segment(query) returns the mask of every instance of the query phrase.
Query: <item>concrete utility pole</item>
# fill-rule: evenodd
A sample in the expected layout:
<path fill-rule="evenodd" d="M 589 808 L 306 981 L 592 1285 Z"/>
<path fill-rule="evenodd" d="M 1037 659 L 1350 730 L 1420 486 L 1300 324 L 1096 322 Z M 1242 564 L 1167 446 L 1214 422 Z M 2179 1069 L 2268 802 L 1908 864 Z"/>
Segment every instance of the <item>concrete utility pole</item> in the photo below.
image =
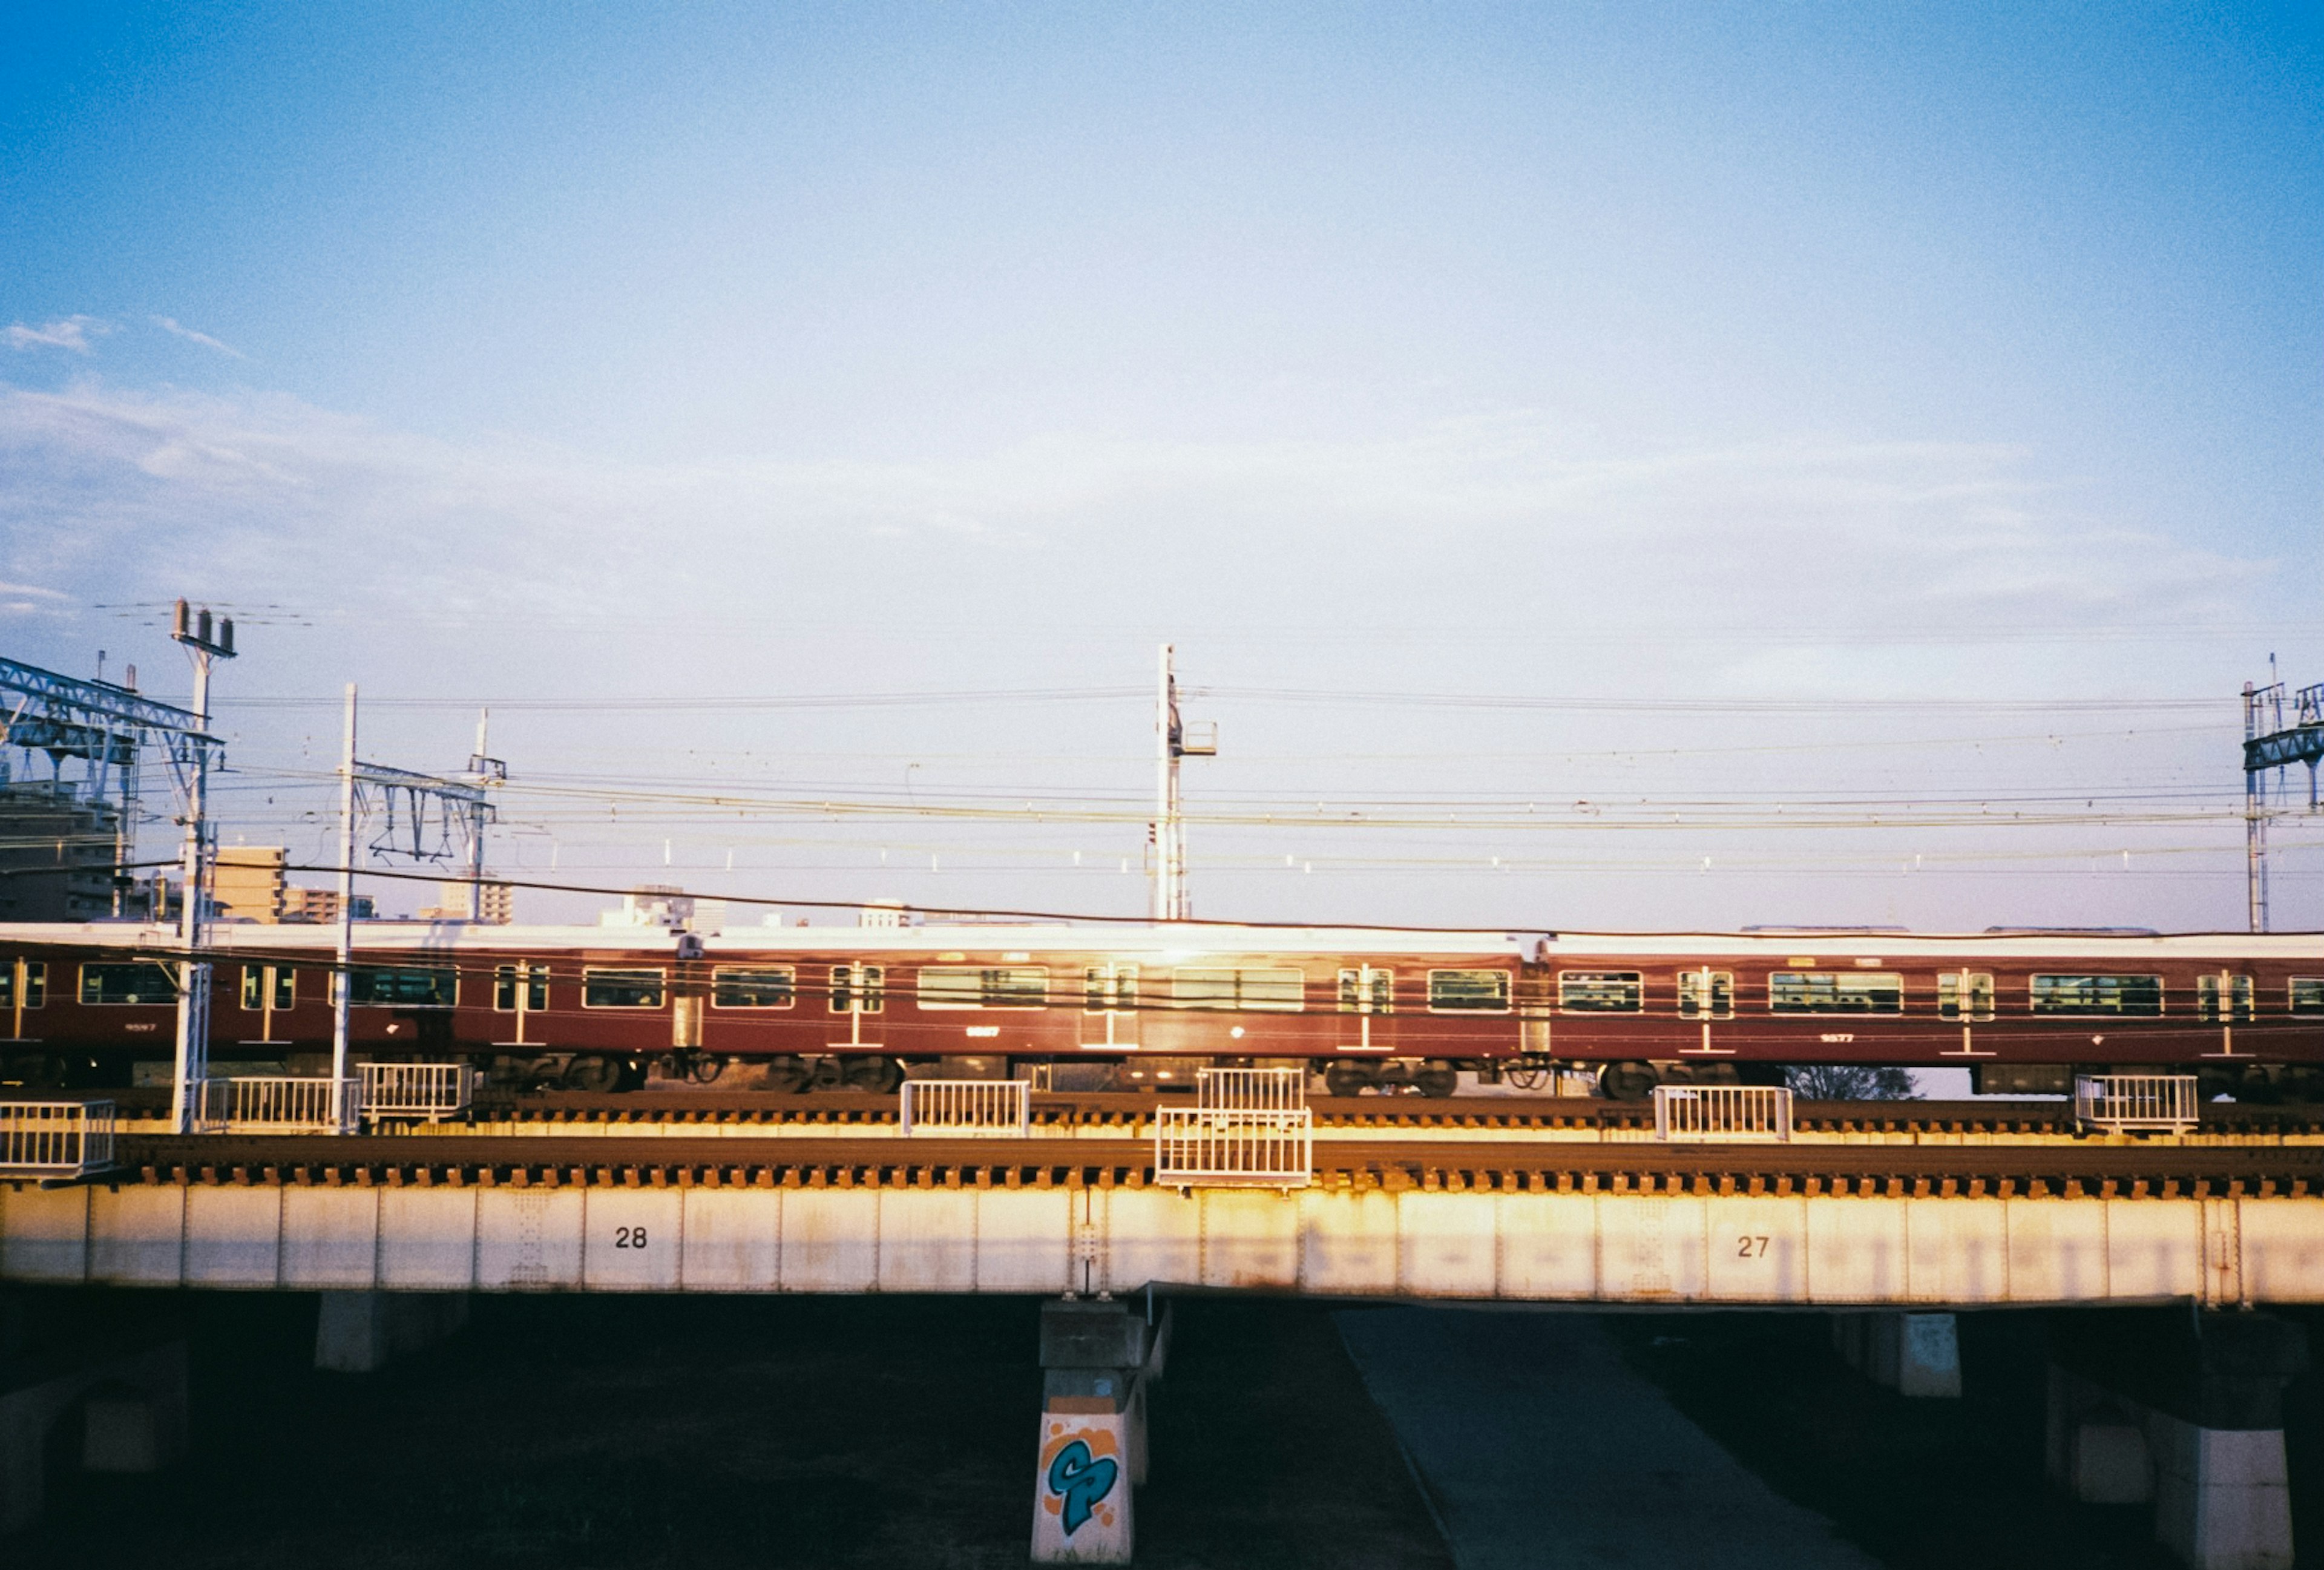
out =
<path fill-rule="evenodd" d="M 483 919 L 483 881 L 484 870 L 484 830 L 492 815 L 490 808 L 481 799 L 461 803 L 466 819 L 469 853 L 468 921 L 479 924 Z M 475 749 L 468 762 L 468 781 L 481 791 L 504 783 L 508 775 L 505 762 L 489 756 L 489 708 L 480 710 Z"/>
<path fill-rule="evenodd" d="M 1204 726 L 1191 738 L 1179 712 L 1174 670 L 1174 646 L 1166 642 L 1159 647 L 1157 724 L 1157 810 L 1152 831 L 1154 845 L 1154 875 L 1151 914 L 1157 921 L 1190 919 L 1192 911 L 1186 882 L 1185 843 L 1180 780 L 1180 760 L 1186 756 L 1215 756 L 1217 750 L 1215 725 Z"/>
<path fill-rule="evenodd" d="M 332 989 L 333 1014 L 332 1101 L 334 1127 L 338 1133 L 350 1131 L 352 1108 L 346 1104 L 346 1087 L 349 1071 L 349 1035 L 353 949 L 352 937 L 355 817 L 357 688 L 352 681 L 346 685 L 340 790 L 340 847 L 337 951 Z"/>
<path fill-rule="evenodd" d="M 204 942 L 209 852 L 207 816 L 207 778 L 211 760 L 211 744 L 205 734 L 194 748 L 188 787 L 183 849 L 183 900 L 180 937 L 187 957 L 180 961 L 172 1104 L 172 1125 L 179 1133 L 193 1132 L 206 1075 L 212 966 L 198 958 Z M 194 669 L 193 711 L 199 730 L 207 733 L 209 712 L 209 687 L 213 661 L 235 657 L 232 618 L 222 618 L 215 626 L 208 607 L 190 618 L 186 600 L 176 602 L 172 638 L 187 649 Z"/>

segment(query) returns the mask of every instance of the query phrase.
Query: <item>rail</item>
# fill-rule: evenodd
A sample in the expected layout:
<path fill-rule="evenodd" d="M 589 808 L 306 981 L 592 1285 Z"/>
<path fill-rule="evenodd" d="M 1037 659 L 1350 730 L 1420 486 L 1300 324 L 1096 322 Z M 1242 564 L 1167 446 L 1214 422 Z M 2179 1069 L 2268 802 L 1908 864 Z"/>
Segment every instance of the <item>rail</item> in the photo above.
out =
<path fill-rule="evenodd" d="M 2083 1129 L 2111 1132 L 2139 1131 L 2188 1132 L 2199 1122 L 2200 1108 L 2197 1076 L 2181 1075 L 2107 1075 L 2076 1076 L 2074 1099 L 2075 1117 Z"/>
<path fill-rule="evenodd" d="M 1665 1141 L 1784 1142 L 1792 1138 L 1792 1091 L 1782 1087 L 1729 1085 L 1659 1085 L 1654 1089 L 1655 1139 Z"/>
<path fill-rule="evenodd" d="M 1306 1187 L 1313 1179 L 1313 1112 L 1308 1109 L 1158 1108 L 1155 1114 L 1155 1182 L 1162 1187 L 1241 1186 L 1287 1188 Z"/>
<path fill-rule="evenodd" d="M 464 1064 L 367 1063 L 359 1066 L 361 1117 L 367 1123 L 387 1121 L 436 1122 L 461 1115 L 472 1106 L 477 1076 L 473 1067 Z"/>
<path fill-rule="evenodd" d="M 92 1101 L 0 1103 L 0 1174 L 15 1177 L 74 1178 L 111 1168 L 115 1161 L 115 1108 L 111 1100 Z"/>
<path fill-rule="evenodd" d="M 920 1079 L 904 1081 L 900 1097 L 900 1127 L 903 1136 L 983 1136 L 1026 1137 L 1029 1124 L 1029 1084 L 1020 1080 L 990 1081 Z"/>
<path fill-rule="evenodd" d="M 198 1126 L 207 1132 L 331 1132 L 353 1122 L 361 1107 L 362 1080 L 354 1078 L 336 1082 L 327 1077 L 290 1076 L 208 1078 L 202 1085 L 198 1105 Z"/>
<path fill-rule="evenodd" d="M 1241 1111 L 1296 1111 L 1306 1105 L 1305 1068 L 1270 1068 L 1229 1067 L 1199 1069 L 1197 1074 L 1198 1106 L 1204 1109 Z"/>

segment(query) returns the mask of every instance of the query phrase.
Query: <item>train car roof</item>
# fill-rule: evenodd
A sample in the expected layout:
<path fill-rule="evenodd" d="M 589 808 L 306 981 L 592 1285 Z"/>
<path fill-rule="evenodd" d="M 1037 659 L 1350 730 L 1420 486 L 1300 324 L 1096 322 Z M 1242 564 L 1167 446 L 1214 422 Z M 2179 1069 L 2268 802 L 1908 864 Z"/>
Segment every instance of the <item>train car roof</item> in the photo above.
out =
<path fill-rule="evenodd" d="M 1130 923 L 1097 926 L 927 922 L 901 928 L 743 926 L 699 935 L 707 957 L 785 953 L 875 954 L 1006 962 L 1017 956 L 1106 953 L 1136 955 L 1166 965 L 1200 956 L 1297 953 L 1501 956 L 1558 963 L 1717 956 L 1777 966 L 1952 961 L 1962 955 L 2135 963 L 2142 959 L 2324 961 L 2324 934 L 2008 928 L 1963 933 L 1919 933 L 1857 928 L 1644 932 L 1410 931 L 1360 928 Z M 355 923 L 355 943 L 368 953 L 580 952 L 674 956 L 684 929 L 659 926 L 530 926 L 373 920 Z M 0 942 L 82 949 L 167 950 L 178 943 L 175 926 L 103 920 L 99 923 L 0 923 Z M 225 922 L 212 924 L 207 935 L 212 950 L 254 954 L 327 951 L 337 943 L 337 928 L 327 924 Z"/>
<path fill-rule="evenodd" d="M 1091 926 L 927 923 L 900 928 L 743 926 L 699 935 L 707 957 L 768 953 L 894 954 L 934 957 L 954 954 L 1004 961 L 1012 955 L 1122 953 L 1148 956 L 1157 963 L 1214 955 L 1344 952 L 1531 957 L 1540 936 L 1503 931 L 1406 932 L 1358 928 L 1131 924 Z M 530 926 L 373 920 L 355 923 L 355 946 L 366 952 L 448 953 L 490 951 L 674 954 L 684 929 L 656 926 Z M 62 947 L 150 949 L 172 947 L 179 940 L 175 927 L 144 923 L 0 924 L 0 940 Z M 337 928 L 328 924 L 217 922 L 205 932 L 208 948 L 230 952 L 313 951 L 335 947 Z"/>
<path fill-rule="evenodd" d="M 1713 955 L 1797 968 L 1829 963 L 1942 961 L 1969 952 L 1987 956 L 2135 962 L 2139 959 L 2324 959 L 2324 934 L 2179 933 L 2089 928 L 2013 928 L 1967 933 L 1909 933 L 1894 930 L 1786 928 L 1769 932 L 1554 933 L 1541 944 L 1541 957 L 1550 962 L 1602 957 L 1652 958 Z"/>

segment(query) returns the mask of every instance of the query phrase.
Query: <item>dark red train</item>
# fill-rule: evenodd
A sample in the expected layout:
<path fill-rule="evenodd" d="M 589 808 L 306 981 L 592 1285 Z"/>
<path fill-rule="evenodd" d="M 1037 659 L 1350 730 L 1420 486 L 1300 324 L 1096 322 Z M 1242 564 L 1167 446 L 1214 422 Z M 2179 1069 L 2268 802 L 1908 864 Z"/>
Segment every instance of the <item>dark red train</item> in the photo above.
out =
<path fill-rule="evenodd" d="M 606 1090 L 663 1075 L 777 1089 L 890 1089 L 906 1071 L 1046 1076 L 1061 1088 L 1172 1087 L 1205 1065 L 1307 1062 L 1339 1094 L 1377 1087 L 1452 1094 L 1462 1072 L 1537 1087 L 1554 1073 L 1588 1072 L 1609 1095 L 1641 1097 L 1657 1082 L 1763 1083 L 1808 1063 L 1969 1067 L 1987 1091 L 2059 1091 L 2075 1068 L 2194 1071 L 2209 1092 L 2266 1099 L 2324 1089 L 2324 937 L 2011 930 L 1955 936 L 1842 929 L 1669 935 L 1439 933 L 1176 924 L 1085 927 L 930 922 L 878 927 L 768 927 L 704 935 L 669 926 L 537 928 L 376 922 L 358 926 L 351 1036 L 360 1058 L 472 1059 L 500 1083 Z M 12 1028 L 7 1076 L 101 1085 L 155 1076 L 172 1052 L 174 937 L 164 928 L 103 923 L 0 928 L 0 1019 Z M 328 928 L 229 923 L 213 928 L 212 1061 L 316 1067 L 331 1038 Z"/>

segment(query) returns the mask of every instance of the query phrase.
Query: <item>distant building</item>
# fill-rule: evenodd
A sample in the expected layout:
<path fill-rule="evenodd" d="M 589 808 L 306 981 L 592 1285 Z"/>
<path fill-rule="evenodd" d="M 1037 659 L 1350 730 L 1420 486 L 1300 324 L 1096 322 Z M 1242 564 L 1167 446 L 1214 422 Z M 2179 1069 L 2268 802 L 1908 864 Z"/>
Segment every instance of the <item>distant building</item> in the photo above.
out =
<path fill-rule="evenodd" d="M 280 846 L 222 846 L 216 851 L 211 877 L 211 900 L 220 919 L 276 924 L 285 920 L 287 849 Z"/>
<path fill-rule="evenodd" d="M 86 801 L 71 786 L 30 781 L 0 787 L 0 921 L 86 921 L 112 915 L 118 812 L 113 806 Z"/>
<path fill-rule="evenodd" d="M 282 891 L 282 920 L 286 922 L 335 924 L 339 919 L 339 900 L 336 890 L 286 886 Z M 355 895 L 353 901 L 353 919 L 363 920 L 375 919 L 375 904 L 372 895 Z"/>
<path fill-rule="evenodd" d="M 677 886 L 644 884 L 625 894 L 622 910 L 600 912 L 599 926 L 608 928 L 685 928 L 695 918 L 695 900 Z"/>
<path fill-rule="evenodd" d="M 417 918 L 423 920 L 468 920 L 470 886 L 466 882 L 447 882 L 439 884 L 440 905 L 421 908 Z M 478 885 L 480 895 L 478 919 L 484 923 L 507 925 L 512 921 L 512 891 L 507 883 L 485 882 Z"/>

